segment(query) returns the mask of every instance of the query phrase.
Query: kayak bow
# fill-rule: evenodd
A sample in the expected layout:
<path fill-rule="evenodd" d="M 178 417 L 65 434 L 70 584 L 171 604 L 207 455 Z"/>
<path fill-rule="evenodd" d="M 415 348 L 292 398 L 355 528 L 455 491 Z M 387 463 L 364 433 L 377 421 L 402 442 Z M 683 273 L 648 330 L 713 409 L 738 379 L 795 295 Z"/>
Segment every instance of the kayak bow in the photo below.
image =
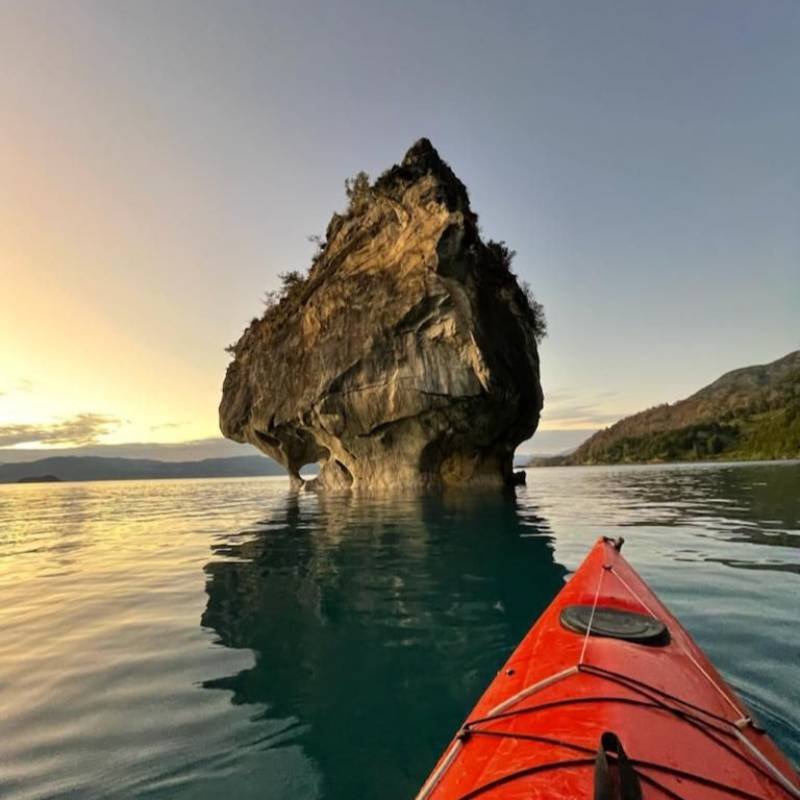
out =
<path fill-rule="evenodd" d="M 602 538 L 532 628 L 483 695 L 417 795 L 417 800 L 527 800 L 593 797 L 597 800 L 725 800 L 783 800 L 800 798 L 800 787 L 795 771 L 688 634 L 621 555 L 622 540 Z"/>

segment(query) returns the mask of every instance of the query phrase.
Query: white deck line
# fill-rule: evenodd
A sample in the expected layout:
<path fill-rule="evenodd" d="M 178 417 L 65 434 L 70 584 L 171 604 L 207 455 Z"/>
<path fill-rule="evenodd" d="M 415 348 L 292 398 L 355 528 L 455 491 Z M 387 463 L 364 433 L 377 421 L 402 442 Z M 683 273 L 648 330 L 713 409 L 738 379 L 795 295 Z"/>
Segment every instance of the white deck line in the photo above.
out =
<path fill-rule="evenodd" d="M 789 780 L 747 737 L 736 727 L 736 734 L 739 739 L 761 762 L 766 767 L 767 767 L 774 777 L 787 792 L 796 798 L 800 798 L 800 788 Z"/>
<path fill-rule="evenodd" d="M 439 765 L 429 777 L 416 796 L 415 800 L 426 800 L 430 795 L 437 785 L 440 779 L 451 765 L 462 746 L 462 741 L 457 739 L 452 745 L 446 756 L 442 760 Z"/>
<path fill-rule="evenodd" d="M 578 672 L 578 666 L 573 666 L 540 681 L 525 688 L 516 694 L 508 698 L 490 711 L 485 717 L 481 718 L 481 722 L 489 722 L 493 716 L 501 713 L 520 701 L 530 696 L 538 691 Z M 447 770 L 451 766 L 462 746 L 462 741 L 458 738 L 451 746 L 447 753 L 416 796 L 415 800 L 426 800 L 431 794 Z"/>
<path fill-rule="evenodd" d="M 489 721 L 493 715 L 499 714 L 506 710 L 520 701 L 542 689 L 555 683 L 562 679 L 579 672 L 578 666 L 576 665 L 548 677 L 522 690 L 516 694 L 508 698 L 490 711 L 480 721 Z"/>

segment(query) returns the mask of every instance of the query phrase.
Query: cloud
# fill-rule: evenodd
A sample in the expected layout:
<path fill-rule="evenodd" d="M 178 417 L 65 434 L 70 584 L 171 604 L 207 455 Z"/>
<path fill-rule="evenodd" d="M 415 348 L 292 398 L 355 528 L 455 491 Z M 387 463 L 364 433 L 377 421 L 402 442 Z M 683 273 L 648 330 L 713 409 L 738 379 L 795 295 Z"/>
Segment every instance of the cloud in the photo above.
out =
<path fill-rule="evenodd" d="M 44 424 L 29 424 L 25 423 L 0 425 L 0 447 L 8 447 L 21 444 L 83 445 L 96 443 L 98 437 L 109 433 L 120 424 L 120 420 L 114 417 L 95 413 L 82 413 L 56 423 Z"/>
<path fill-rule="evenodd" d="M 625 413 L 617 412 L 607 412 L 599 410 L 596 404 L 579 404 L 573 405 L 558 406 L 548 409 L 546 419 L 554 426 L 557 422 L 560 427 L 568 427 L 566 423 L 574 427 L 579 423 L 586 423 L 585 427 L 596 427 L 616 421 L 622 417 Z"/>
<path fill-rule="evenodd" d="M 606 402 L 616 397 L 618 393 L 612 392 L 597 393 L 591 398 L 580 397 L 569 391 L 557 391 L 546 395 L 544 408 L 542 416 L 542 426 L 547 429 L 595 430 L 625 417 L 627 412 L 615 411 L 607 411 Z"/>
<path fill-rule="evenodd" d="M 19 378 L 13 387 L 0 390 L 0 396 L 7 396 L 16 392 L 28 392 L 32 391 L 35 385 L 35 382 L 29 379 L 23 378 Z"/>
<path fill-rule="evenodd" d="M 173 429 L 181 427 L 186 425 L 189 423 L 185 422 L 170 422 L 162 423 L 150 426 L 150 431 L 155 431 L 165 429 Z"/>
<path fill-rule="evenodd" d="M 585 393 L 583 395 L 572 390 L 558 390 L 554 391 L 545 391 L 546 398 L 550 403 L 559 404 L 570 402 L 581 402 L 587 399 Z M 604 391 L 600 392 L 593 392 L 591 396 L 595 402 L 613 399 L 619 396 L 619 392 L 615 391 Z"/>
<path fill-rule="evenodd" d="M 518 456 L 529 455 L 557 455 L 572 451 L 590 436 L 594 431 L 590 429 L 538 429 L 533 438 L 521 444 L 517 452 Z"/>

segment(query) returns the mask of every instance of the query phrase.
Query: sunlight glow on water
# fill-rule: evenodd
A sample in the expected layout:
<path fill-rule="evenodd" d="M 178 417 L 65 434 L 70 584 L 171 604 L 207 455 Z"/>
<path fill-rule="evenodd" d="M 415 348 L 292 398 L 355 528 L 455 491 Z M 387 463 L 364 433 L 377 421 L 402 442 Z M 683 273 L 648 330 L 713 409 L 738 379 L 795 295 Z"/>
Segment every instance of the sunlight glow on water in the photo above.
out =
<path fill-rule="evenodd" d="M 800 760 L 800 699 L 796 693 L 800 591 L 800 464 L 530 469 L 529 483 L 512 502 L 473 496 L 367 499 L 291 496 L 283 478 L 0 486 L 0 796 L 7 798 L 264 798 L 405 798 L 411 796 L 491 677 L 599 534 L 626 536 L 626 556 L 660 594 L 795 761 Z"/>

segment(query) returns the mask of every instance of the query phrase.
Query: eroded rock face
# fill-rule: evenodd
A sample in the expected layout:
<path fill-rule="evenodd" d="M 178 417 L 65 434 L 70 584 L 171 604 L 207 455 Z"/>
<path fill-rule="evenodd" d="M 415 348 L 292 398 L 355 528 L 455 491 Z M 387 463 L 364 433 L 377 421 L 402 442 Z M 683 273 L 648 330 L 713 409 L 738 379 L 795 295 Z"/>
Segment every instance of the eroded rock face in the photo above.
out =
<path fill-rule="evenodd" d="M 356 186 L 347 215 L 334 214 L 319 254 L 306 280 L 294 283 L 284 298 L 248 327 L 232 350 L 234 357 L 227 370 L 220 409 L 222 434 L 238 442 L 249 442 L 286 467 L 295 485 L 303 485 L 298 472 L 305 463 L 320 462 L 323 468 L 311 487 L 329 489 L 381 489 L 473 484 L 496 486 L 511 484 L 513 449 L 535 432 L 542 404 L 537 347 L 539 320 L 508 266 L 502 247 L 481 242 L 465 188 L 425 138 L 414 145 L 402 161 L 373 183 Z"/>

